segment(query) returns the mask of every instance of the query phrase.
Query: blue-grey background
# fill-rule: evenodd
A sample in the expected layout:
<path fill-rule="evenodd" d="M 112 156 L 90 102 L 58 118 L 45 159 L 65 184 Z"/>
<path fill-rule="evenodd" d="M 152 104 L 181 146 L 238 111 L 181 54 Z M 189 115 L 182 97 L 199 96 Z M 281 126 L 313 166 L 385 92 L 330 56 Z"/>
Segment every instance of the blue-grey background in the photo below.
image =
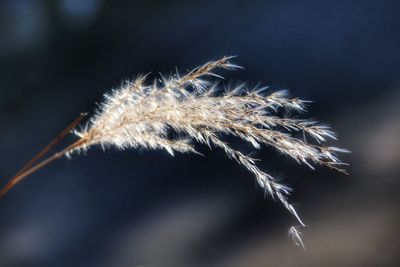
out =
<path fill-rule="evenodd" d="M 293 95 L 316 101 L 310 106 L 309 116 L 330 124 L 339 134 L 339 140 L 335 145 L 351 149 L 352 153 L 341 158 L 351 164 L 349 177 L 323 168 L 312 171 L 266 148 L 253 154 L 261 160 L 261 168 L 283 179 L 296 190 L 292 198 L 309 227 L 304 230 L 305 252 L 294 245 L 287 235 L 287 229 L 295 221 L 281 206 L 268 198 L 264 199 L 251 174 L 230 160 L 221 151 L 198 147 L 205 156 L 179 155 L 173 158 L 163 151 L 123 151 L 92 149 L 87 154 L 55 162 L 22 182 L 0 201 L 0 266 L 118 267 L 151 266 L 220 266 L 224 267 L 275 266 L 398 266 L 400 246 L 398 227 L 400 220 L 399 206 L 400 118 L 400 21 L 398 1 L 205 1 L 1 0 L 0 7 L 0 180 L 2 184 L 58 132 L 83 111 L 92 111 L 105 92 L 138 73 L 173 71 L 176 66 L 183 71 L 224 55 L 239 55 L 235 62 L 245 67 L 243 71 L 223 74 L 227 79 L 270 85 L 273 90 L 289 88 Z M 73 141 L 72 135 L 65 142 Z"/>

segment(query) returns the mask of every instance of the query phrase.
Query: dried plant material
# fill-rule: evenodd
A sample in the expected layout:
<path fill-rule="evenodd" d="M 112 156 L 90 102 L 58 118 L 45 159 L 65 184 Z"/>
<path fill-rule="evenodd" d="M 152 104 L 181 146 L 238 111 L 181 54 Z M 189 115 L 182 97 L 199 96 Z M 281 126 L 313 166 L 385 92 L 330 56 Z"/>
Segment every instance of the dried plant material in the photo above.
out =
<path fill-rule="evenodd" d="M 74 134 L 80 138 L 67 148 L 30 168 L 24 169 L 11 179 L 11 183 L 0 195 L 4 194 L 17 182 L 55 159 L 65 155 L 70 155 L 98 144 L 103 147 L 114 146 L 121 149 L 133 148 L 164 149 L 173 156 L 175 152 L 186 153 L 198 153 L 192 141 L 220 148 L 229 156 L 252 173 L 260 187 L 271 197 L 280 201 L 283 205 L 297 220 L 300 226 L 305 226 L 288 198 L 292 189 L 280 183 L 275 178 L 258 167 L 255 159 L 240 152 L 222 139 L 226 135 L 234 136 L 248 142 L 258 150 L 263 145 L 269 146 L 311 168 L 315 165 L 323 165 L 344 172 L 342 168 L 343 163 L 337 158 L 336 153 L 348 151 L 343 149 L 322 145 L 329 139 L 336 139 L 335 134 L 328 127 L 309 120 L 277 116 L 281 114 L 291 115 L 306 113 L 305 101 L 298 98 L 291 98 L 287 91 L 279 91 L 269 94 L 265 93 L 267 88 L 249 88 L 245 83 L 235 86 L 222 86 L 217 82 L 222 78 L 214 72 L 219 68 L 233 70 L 241 68 L 230 62 L 231 57 L 225 57 L 220 60 L 209 62 L 181 76 L 178 72 L 167 77 L 161 76 L 160 80 L 146 84 L 146 75 L 137 77 L 134 81 L 126 81 L 122 87 L 105 95 L 105 99 L 91 119 L 79 130 L 74 130 Z M 289 232 L 298 245 L 304 246 L 297 227 L 291 227 Z M 308 136 L 315 142 L 306 142 Z"/>

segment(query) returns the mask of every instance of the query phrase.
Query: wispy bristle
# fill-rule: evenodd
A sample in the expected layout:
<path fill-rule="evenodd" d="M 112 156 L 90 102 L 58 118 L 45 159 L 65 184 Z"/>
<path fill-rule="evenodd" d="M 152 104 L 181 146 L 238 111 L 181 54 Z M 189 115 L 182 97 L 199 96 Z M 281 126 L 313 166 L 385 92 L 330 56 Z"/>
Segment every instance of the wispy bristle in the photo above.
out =
<path fill-rule="evenodd" d="M 160 77 L 160 82 L 146 83 L 147 75 L 138 76 L 136 80 L 124 83 L 121 88 L 105 95 L 105 99 L 88 126 L 75 133 L 85 141 L 78 149 L 85 149 L 98 144 L 105 146 L 113 145 L 121 149 L 131 148 L 164 149 L 173 156 L 175 152 L 196 152 L 191 141 L 221 148 L 226 154 L 252 173 L 261 187 L 271 196 L 281 202 L 303 227 L 304 225 L 296 210 L 288 201 L 289 188 L 279 183 L 277 179 L 261 170 L 256 164 L 254 158 L 245 155 L 222 140 L 221 135 L 231 135 L 236 136 L 251 144 L 258 149 L 264 145 L 272 147 L 281 153 L 289 156 L 298 162 L 312 168 L 316 165 L 324 165 L 342 171 L 340 160 L 336 157 L 337 152 L 347 152 L 347 150 L 321 145 L 328 139 L 336 139 L 335 133 L 325 126 L 310 120 L 278 116 L 280 110 L 296 114 L 304 114 L 306 101 L 296 98 L 292 98 L 286 90 L 265 94 L 266 88 L 248 88 L 245 83 L 224 88 L 215 81 L 223 78 L 215 73 L 215 69 L 239 69 L 240 67 L 230 62 L 233 57 L 224 57 L 218 60 L 209 62 L 183 75 L 176 71 L 175 75 Z M 302 246 L 301 234 L 296 227 L 291 227 L 290 233 L 296 243 Z M 171 139 L 168 133 L 171 129 L 177 133 L 176 139 Z M 316 141 L 316 145 L 306 140 L 307 135 Z M 304 133 L 303 138 L 296 137 L 297 132 Z"/>

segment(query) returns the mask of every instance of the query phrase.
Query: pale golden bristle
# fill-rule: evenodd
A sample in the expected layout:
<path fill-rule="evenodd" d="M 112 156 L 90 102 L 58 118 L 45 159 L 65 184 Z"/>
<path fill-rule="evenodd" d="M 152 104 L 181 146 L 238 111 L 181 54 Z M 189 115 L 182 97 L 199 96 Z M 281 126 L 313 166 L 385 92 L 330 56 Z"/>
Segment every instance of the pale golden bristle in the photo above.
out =
<path fill-rule="evenodd" d="M 320 145 L 328 139 L 335 139 L 335 135 L 328 127 L 319 125 L 313 121 L 291 118 L 281 118 L 276 115 L 282 109 L 295 113 L 305 113 L 305 101 L 297 98 L 290 98 L 287 91 L 279 91 L 268 94 L 264 93 L 266 88 L 248 88 L 244 83 L 234 87 L 223 88 L 214 81 L 223 78 L 213 72 L 218 68 L 235 70 L 240 67 L 229 62 L 232 57 L 225 57 L 219 60 L 209 62 L 182 76 L 178 73 L 151 84 L 146 84 L 146 76 L 140 76 L 132 82 L 127 82 L 119 89 L 105 95 L 105 99 L 97 113 L 83 129 L 74 133 L 86 142 L 71 152 L 99 144 L 103 146 L 115 146 L 122 149 L 131 148 L 164 149 L 173 155 L 177 152 L 196 152 L 192 141 L 222 148 L 227 155 L 253 173 L 259 185 L 274 198 L 278 199 L 290 213 L 294 215 L 300 224 L 304 226 L 294 207 L 288 202 L 289 188 L 277 182 L 275 178 L 259 169 L 255 163 L 255 159 L 245 155 L 222 140 L 220 135 L 233 135 L 249 142 L 257 149 L 263 144 L 276 148 L 280 152 L 293 158 L 298 162 L 313 168 L 313 164 L 325 165 L 341 171 L 341 161 L 336 157 L 335 152 L 346 152 L 345 150 Z M 314 138 L 316 145 L 294 136 L 294 132 L 301 132 Z M 292 227 L 289 232 L 298 240 L 301 236 L 296 227 Z M 172 140 L 167 133 L 172 130 L 178 134 Z"/>
<path fill-rule="evenodd" d="M 293 205 L 288 200 L 291 189 L 277 181 L 274 177 L 260 169 L 256 164 L 256 159 L 242 153 L 223 140 L 223 135 L 232 135 L 250 143 L 255 149 L 260 149 L 262 145 L 267 145 L 307 166 L 324 165 L 343 172 L 342 163 L 335 154 L 339 152 L 348 152 L 347 150 L 323 145 L 328 139 L 336 139 L 335 134 L 328 127 L 306 119 L 293 118 L 293 115 L 306 113 L 305 102 L 298 98 L 291 98 L 286 90 L 265 94 L 266 88 L 249 88 L 245 83 L 235 86 L 223 86 L 216 82 L 223 78 L 214 72 L 219 68 L 233 70 L 241 68 L 230 61 L 233 57 L 224 57 L 218 60 L 209 62 L 181 76 L 178 72 L 168 77 L 161 76 L 160 80 L 147 84 L 147 75 L 139 76 L 133 81 L 126 81 L 120 88 L 105 95 L 104 101 L 89 122 L 74 132 L 79 138 L 77 141 L 42 161 L 37 163 L 53 146 L 81 121 L 82 116 L 73 122 L 18 172 L 0 191 L 0 197 L 3 196 L 21 180 L 60 157 L 87 149 L 94 145 L 113 146 L 122 149 L 131 148 L 164 149 L 173 156 L 175 152 L 189 152 L 198 153 L 195 149 L 193 141 L 222 149 L 226 154 L 248 170 L 254 175 L 258 184 L 273 198 L 279 200 L 296 219 L 301 227 L 305 226 Z M 298 226 L 291 226 L 289 233 L 297 245 L 304 246 Z M 307 141 L 307 136 L 311 138 L 313 142 Z"/>

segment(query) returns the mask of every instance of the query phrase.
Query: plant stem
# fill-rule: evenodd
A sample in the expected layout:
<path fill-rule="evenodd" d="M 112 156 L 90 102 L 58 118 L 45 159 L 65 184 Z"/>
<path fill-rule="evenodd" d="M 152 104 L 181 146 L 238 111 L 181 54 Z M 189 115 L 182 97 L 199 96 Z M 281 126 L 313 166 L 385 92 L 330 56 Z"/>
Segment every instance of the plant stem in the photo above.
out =
<path fill-rule="evenodd" d="M 16 176 L 22 173 L 28 169 L 46 154 L 57 144 L 73 129 L 78 125 L 87 114 L 88 113 L 81 113 L 79 116 L 62 131 L 48 144 L 38 153 L 27 163 L 24 166 L 24 167 L 19 170 L 14 176 Z"/>
<path fill-rule="evenodd" d="M 83 113 L 70 124 L 61 132 L 47 145 L 37 154 L 21 169 L 13 176 L 10 180 L 0 191 L 0 198 L 2 197 L 19 182 L 23 179 L 37 171 L 53 161 L 60 158 L 69 152 L 85 143 L 87 139 L 80 139 L 68 146 L 64 149 L 54 154 L 46 159 L 35 165 L 33 165 L 47 153 L 49 152 L 51 148 L 58 143 L 74 128 L 79 124 L 86 115 Z"/>

